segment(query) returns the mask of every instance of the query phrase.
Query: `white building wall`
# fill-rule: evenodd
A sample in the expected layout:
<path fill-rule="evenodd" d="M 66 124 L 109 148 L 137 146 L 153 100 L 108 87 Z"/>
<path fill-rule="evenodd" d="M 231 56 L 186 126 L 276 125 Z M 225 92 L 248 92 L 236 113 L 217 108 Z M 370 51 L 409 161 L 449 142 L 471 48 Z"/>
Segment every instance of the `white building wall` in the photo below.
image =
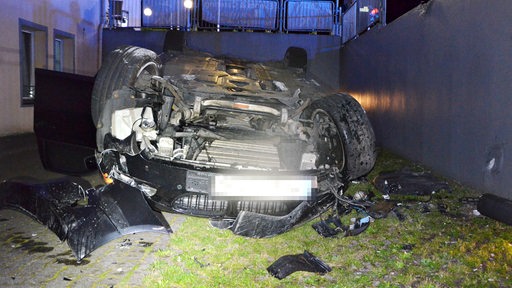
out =
<path fill-rule="evenodd" d="M 55 29 L 74 35 L 75 43 L 75 73 L 87 75 L 94 75 L 99 67 L 100 43 L 100 16 L 103 0 L 1 0 L 0 13 L 0 136 L 33 131 L 33 106 L 21 107 L 20 75 L 19 18 L 47 27 L 48 32 L 47 39 L 47 69 L 53 69 L 53 33 Z"/>

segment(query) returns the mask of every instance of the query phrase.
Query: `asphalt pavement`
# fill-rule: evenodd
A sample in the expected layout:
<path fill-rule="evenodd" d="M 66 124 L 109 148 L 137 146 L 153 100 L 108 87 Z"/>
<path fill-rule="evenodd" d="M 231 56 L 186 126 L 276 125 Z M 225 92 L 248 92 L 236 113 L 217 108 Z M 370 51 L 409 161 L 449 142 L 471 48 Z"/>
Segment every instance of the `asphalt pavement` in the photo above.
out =
<path fill-rule="evenodd" d="M 0 287 L 137 287 L 144 287 L 143 278 L 148 273 L 154 260 L 153 252 L 167 248 L 171 235 L 150 232 L 133 234 L 116 239 L 97 249 L 79 262 L 74 257 L 66 242 L 61 242 L 57 236 L 45 226 L 18 211 L 7 209 L 0 209 Z M 39 160 L 35 134 L 24 134 L 11 136 L 0 137 L 0 181 L 21 177 L 28 177 L 44 180 L 59 178 L 65 175 L 46 171 Z M 185 217 L 180 215 L 164 213 L 165 217 L 170 224 L 173 232 L 179 228 Z M 101 178 L 97 172 L 82 176 L 94 186 L 101 184 Z"/>

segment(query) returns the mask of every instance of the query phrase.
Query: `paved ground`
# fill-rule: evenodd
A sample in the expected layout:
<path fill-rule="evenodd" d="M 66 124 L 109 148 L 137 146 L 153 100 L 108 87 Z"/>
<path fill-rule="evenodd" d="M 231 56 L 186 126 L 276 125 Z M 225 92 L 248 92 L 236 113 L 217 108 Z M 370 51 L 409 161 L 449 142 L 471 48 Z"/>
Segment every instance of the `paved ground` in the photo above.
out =
<path fill-rule="evenodd" d="M 89 256 L 78 263 L 65 242 L 61 242 L 56 235 L 44 226 L 19 212 L 0 208 L 0 287 L 8 287 L 12 286 L 23 287 L 89 287 L 142 286 L 143 277 L 153 261 L 153 252 L 167 247 L 170 236 L 156 233 L 142 233 L 131 235 L 114 240 L 96 250 Z M 49 179 L 63 176 L 62 175 L 45 171 L 39 160 L 35 138 L 33 134 L 27 134 L 0 138 L 0 181 L 15 177 L 28 176 L 40 179 Z M 175 232 L 184 220 L 184 216 L 172 214 L 163 214 Z M 93 174 L 83 177 L 94 184 L 101 181 L 97 174 Z"/>

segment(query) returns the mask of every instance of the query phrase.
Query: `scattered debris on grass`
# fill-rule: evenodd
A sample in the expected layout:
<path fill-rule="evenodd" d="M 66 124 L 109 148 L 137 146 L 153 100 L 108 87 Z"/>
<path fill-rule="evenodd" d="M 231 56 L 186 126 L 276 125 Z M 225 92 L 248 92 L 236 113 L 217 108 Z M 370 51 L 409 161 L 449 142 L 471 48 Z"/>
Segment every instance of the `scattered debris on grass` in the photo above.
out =
<path fill-rule="evenodd" d="M 375 179 L 374 184 L 377 189 L 384 195 L 396 194 L 405 195 L 409 195 L 424 196 L 433 194 L 441 190 L 451 191 L 451 189 L 446 181 L 439 180 L 430 173 L 426 172 L 413 172 L 406 170 L 395 171 L 393 172 L 382 173 Z"/>
<path fill-rule="evenodd" d="M 441 190 L 427 196 L 391 194 L 387 201 L 373 184 L 374 179 L 384 171 L 426 171 L 426 169 L 383 150 L 379 154 L 376 166 L 367 178 L 352 182 L 342 194 L 356 201 L 370 201 L 386 207 L 383 217 L 373 221 L 363 233 L 355 237 L 342 237 L 342 233 L 333 237 L 324 238 L 311 227 L 318 219 L 272 238 L 255 239 L 236 236 L 229 231 L 212 228 L 205 219 L 189 217 L 186 222 L 170 239 L 169 248 L 155 252 L 156 259 L 145 281 L 145 287 L 191 287 L 199 284 L 205 287 L 512 287 L 512 227 L 474 213 L 481 194 L 450 180 L 438 180 L 447 182 L 451 190 Z M 291 255 L 304 250 L 314 252 L 315 256 L 332 267 L 332 271 L 323 275 L 298 271 L 279 281 L 265 269 L 282 255 Z M 343 225 L 349 226 L 352 218 L 368 217 L 352 208 L 340 218 Z M 200 269 L 194 258 L 209 265 Z M 367 195 L 365 199 L 355 196 L 360 191 Z M 334 210 L 329 213 L 335 215 L 342 210 Z"/>
<path fill-rule="evenodd" d="M 308 251 L 304 251 L 304 254 L 288 255 L 282 256 L 266 269 L 270 274 L 280 280 L 297 271 L 302 271 L 313 272 L 323 274 L 332 271 L 332 268 L 321 260 L 316 257 Z"/>

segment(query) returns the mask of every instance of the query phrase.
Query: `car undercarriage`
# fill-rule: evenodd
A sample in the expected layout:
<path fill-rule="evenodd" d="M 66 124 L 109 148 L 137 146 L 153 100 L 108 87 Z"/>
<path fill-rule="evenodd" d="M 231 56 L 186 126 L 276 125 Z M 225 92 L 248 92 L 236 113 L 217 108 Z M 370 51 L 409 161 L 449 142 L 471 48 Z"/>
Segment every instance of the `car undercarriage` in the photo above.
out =
<path fill-rule="evenodd" d="M 255 237 L 264 237 L 279 234 L 296 224 L 319 214 L 332 205 L 342 194 L 347 181 L 365 175 L 373 166 L 375 159 L 374 135 L 364 111 L 353 98 L 345 94 L 322 95 L 315 81 L 306 80 L 303 69 L 284 67 L 282 63 L 256 64 L 239 60 L 221 59 L 192 52 L 157 56 L 154 52 L 142 48 L 127 46 L 112 52 L 98 74 L 99 79 L 120 77 L 115 72 L 133 73 L 120 80 L 97 80 L 93 92 L 92 114 L 97 126 L 98 163 L 102 173 L 110 178 L 140 189 L 155 209 L 223 220 L 233 225 L 235 233 Z M 288 223 L 277 228 L 271 228 L 286 215 Z"/>

